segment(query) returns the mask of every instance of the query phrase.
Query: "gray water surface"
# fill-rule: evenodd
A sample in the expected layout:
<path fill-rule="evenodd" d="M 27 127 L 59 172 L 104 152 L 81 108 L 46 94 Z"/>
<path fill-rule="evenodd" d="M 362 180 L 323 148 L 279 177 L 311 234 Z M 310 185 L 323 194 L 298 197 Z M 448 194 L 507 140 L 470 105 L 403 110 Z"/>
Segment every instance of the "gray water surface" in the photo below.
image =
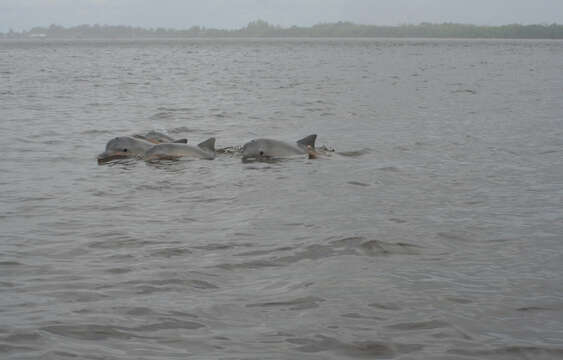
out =
<path fill-rule="evenodd" d="M 106 41 L 0 41 L 0 128 L 2 151 L 0 166 L 0 351 L 4 359 L 325 359 L 368 358 L 401 359 L 557 359 L 563 355 L 563 41 L 544 41 L 280 39 L 276 40 Z M 95 159 L 112 137 L 157 129 L 194 144 L 215 135 L 218 147 L 238 146 L 257 136 L 293 141 L 316 132 L 318 144 L 337 149 L 321 159 L 296 158 L 272 163 L 242 163 L 238 155 L 222 154 L 214 160 L 146 162 L 128 159 L 99 166 Z"/>

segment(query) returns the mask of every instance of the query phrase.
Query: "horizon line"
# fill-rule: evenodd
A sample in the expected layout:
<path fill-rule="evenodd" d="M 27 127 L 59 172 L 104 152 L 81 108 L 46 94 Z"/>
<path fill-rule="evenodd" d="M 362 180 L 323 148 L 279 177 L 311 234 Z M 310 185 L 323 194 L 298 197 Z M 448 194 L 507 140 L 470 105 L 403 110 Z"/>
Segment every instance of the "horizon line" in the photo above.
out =
<path fill-rule="evenodd" d="M 329 25 L 346 24 L 358 26 L 381 27 L 389 27 L 393 28 L 398 27 L 429 25 L 455 25 L 479 27 L 489 27 L 493 28 L 497 27 L 514 26 L 561 26 L 563 25 L 555 22 L 550 23 L 546 22 L 540 23 L 508 23 L 497 25 L 489 25 L 458 22 L 429 22 L 423 21 L 416 23 L 401 23 L 393 25 L 387 25 L 371 23 L 357 23 L 352 21 L 342 20 L 334 22 L 319 22 L 312 25 L 290 25 L 286 26 L 278 24 L 274 24 L 262 19 L 257 19 L 248 22 L 246 25 L 230 28 L 213 27 L 204 25 L 194 25 L 183 27 L 148 26 L 127 24 L 91 23 L 85 23 L 74 25 L 61 25 L 56 23 L 52 23 L 48 25 L 36 25 L 29 28 L 16 31 L 9 29 L 8 31 L 0 33 L 20 33 L 29 32 L 36 28 L 44 28 L 57 27 L 65 29 L 69 29 L 86 26 L 95 27 L 128 27 L 149 30 L 156 29 L 173 30 L 177 31 L 188 30 L 194 28 L 200 28 L 209 30 L 234 31 L 248 28 L 250 24 L 262 23 L 270 27 L 278 29 L 307 28 L 323 25 Z"/>

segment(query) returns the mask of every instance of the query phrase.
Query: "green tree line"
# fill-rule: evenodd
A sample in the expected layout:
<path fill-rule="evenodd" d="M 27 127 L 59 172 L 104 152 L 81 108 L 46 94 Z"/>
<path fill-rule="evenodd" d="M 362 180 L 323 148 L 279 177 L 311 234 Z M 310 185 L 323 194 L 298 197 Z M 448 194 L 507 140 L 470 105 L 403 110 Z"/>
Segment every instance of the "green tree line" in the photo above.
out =
<path fill-rule="evenodd" d="M 240 29 L 230 30 L 218 29 L 196 26 L 186 29 L 154 28 L 146 28 L 127 26 L 101 25 L 84 25 L 69 27 L 54 25 L 47 27 L 35 27 L 28 31 L 0 33 L 0 38 L 29 38 L 41 37 L 71 39 L 103 39 L 158 38 L 194 38 L 217 37 L 388 37 L 403 38 L 407 37 L 418 38 L 498 38 L 525 39 L 563 39 L 563 25 L 556 24 L 546 25 L 528 25 L 514 24 L 498 26 L 479 26 L 467 24 L 445 23 L 440 24 L 426 23 L 415 25 L 384 26 L 355 24 L 350 22 L 324 23 L 308 27 L 302 27 L 298 26 L 286 27 L 275 26 L 263 20 L 257 20 Z"/>

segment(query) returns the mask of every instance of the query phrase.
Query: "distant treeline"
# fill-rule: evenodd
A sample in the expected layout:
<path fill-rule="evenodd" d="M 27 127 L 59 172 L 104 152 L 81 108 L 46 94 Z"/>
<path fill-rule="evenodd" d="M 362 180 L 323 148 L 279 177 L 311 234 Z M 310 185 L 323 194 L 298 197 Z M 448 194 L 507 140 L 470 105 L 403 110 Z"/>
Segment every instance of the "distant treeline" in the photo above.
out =
<path fill-rule="evenodd" d="M 0 38 L 38 38 L 87 39 L 120 39 L 143 38 L 196 38 L 219 37 L 387 37 L 402 38 L 406 37 L 423 38 L 500 38 L 523 39 L 563 39 L 563 25 L 556 24 L 546 25 L 525 25 L 515 24 L 499 26 L 480 26 L 464 24 L 446 23 L 439 24 L 423 23 L 416 25 L 384 26 L 355 24 L 350 22 L 324 23 L 308 27 L 291 26 L 287 28 L 273 25 L 261 20 L 257 20 L 240 29 L 232 30 L 215 29 L 196 26 L 184 30 L 160 28 L 151 29 L 127 26 L 97 25 L 83 25 L 66 28 L 58 25 L 52 25 L 48 27 L 35 27 L 28 31 L 0 33 Z"/>

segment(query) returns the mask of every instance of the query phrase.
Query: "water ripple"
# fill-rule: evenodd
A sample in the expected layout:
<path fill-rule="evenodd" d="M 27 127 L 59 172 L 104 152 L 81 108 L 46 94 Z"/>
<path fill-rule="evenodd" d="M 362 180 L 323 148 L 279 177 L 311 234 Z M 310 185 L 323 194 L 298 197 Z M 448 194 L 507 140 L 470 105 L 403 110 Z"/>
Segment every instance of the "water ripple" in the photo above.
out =
<path fill-rule="evenodd" d="M 248 39 L 56 40 L 2 41 L 6 80 L 0 85 L 4 157 L 0 165 L 0 342 L 1 359 L 295 359 L 387 358 L 408 359 L 553 359 L 563 357 L 561 345 L 563 207 L 561 95 L 562 42 L 407 39 Z M 149 163 L 130 158 L 98 166 L 95 159 L 112 137 L 152 130 L 197 140 L 216 135 L 221 148 L 215 160 Z M 319 133 L 321 157 L 268 163 L 241 163 L 237 151 L 250 138 L 298 139 L 309 133 Z"/>

